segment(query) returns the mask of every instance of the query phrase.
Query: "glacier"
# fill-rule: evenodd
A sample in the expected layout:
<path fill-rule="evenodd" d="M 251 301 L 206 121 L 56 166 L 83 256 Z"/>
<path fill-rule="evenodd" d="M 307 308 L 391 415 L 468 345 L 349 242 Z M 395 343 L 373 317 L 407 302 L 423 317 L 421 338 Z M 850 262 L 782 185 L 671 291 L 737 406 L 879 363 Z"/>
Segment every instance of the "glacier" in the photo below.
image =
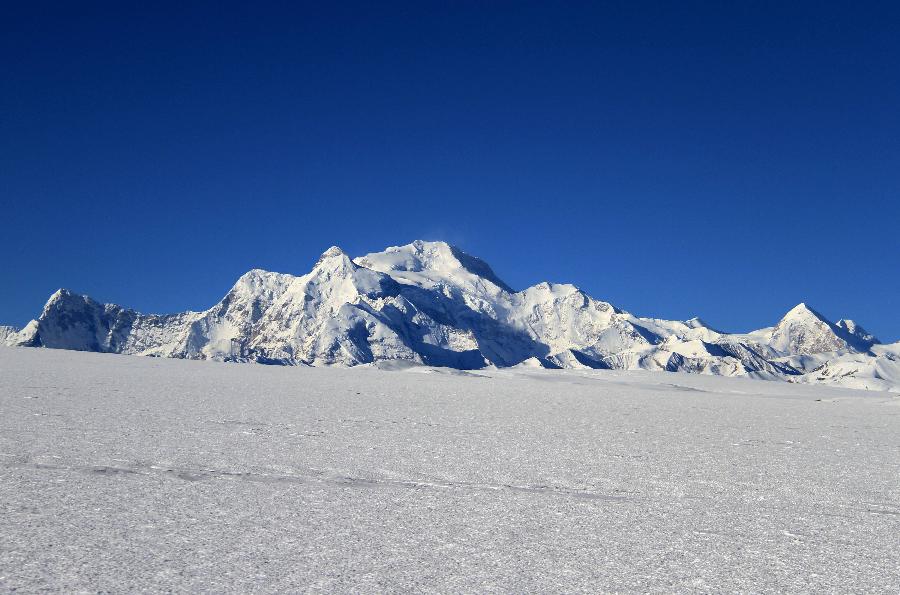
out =
<path fill-rule="evenodd" d="M 52 295 L 39 316 L 20 331 L 5 326 L 0 340 L 11 346 L 38 347 L 186 359 L 289 365 L 354 367 L 392 361 L 465 370 L 513 367 L 580 369 L 648 370 L 745 377 L 900 392 L 900 342 L 885 346 L 852 319 L 832 322 L 803 302 L 788 312 L 775 326 L 747 333 L 724 333 L 695 318 L 683 322 L 640 317 L 593 297 L 573 285 L 544 282 L 517 292 L 501 280 L 486 262 L 444 242 L 417 241 L 353 259 L 337 246 L 324 251 L 310 272 L 298 276 L 255 269 L 241 276 L 222 300 L 207 310 L 164 315 L 144 314 L 62 289 Z"/>

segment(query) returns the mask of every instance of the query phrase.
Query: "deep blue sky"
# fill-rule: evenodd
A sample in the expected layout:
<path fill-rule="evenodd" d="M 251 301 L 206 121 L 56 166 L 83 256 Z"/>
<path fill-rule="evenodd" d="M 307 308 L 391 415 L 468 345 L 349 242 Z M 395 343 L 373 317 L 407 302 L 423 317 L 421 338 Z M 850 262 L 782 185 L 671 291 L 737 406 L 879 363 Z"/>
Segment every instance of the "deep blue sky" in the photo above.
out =
<path fill-rule="evenodd" d="M 332 243 L 355 255 L 422 238 L 447 240 L 488 261 L 505 280 L 518 289 L 543 280 L 570 282 L 637 314 L 671 318 L 699 315 L 724 330 L 739 331 L 773 324 L 789 307 L 804 300 L 832 318 L 852 317 L 885 340 L 900 340 L 900 10 L 897 3 L 576 3 L 476 2 L 382 3 L 151 3 L 4 3 L 0 29 L 0 322 L 21 325 L 38 314 L 49 293 L 62 286 L 147 312 L 205 309 L 220 298 L 240 274 L 253 267 L 303 274 Z"/>

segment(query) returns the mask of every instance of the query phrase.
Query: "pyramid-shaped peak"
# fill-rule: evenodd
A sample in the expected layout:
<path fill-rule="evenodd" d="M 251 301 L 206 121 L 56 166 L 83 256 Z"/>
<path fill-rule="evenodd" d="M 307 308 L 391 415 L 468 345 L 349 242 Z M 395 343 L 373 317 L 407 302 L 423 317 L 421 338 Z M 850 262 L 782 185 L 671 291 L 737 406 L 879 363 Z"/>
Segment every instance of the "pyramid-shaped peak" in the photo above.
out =
<path fill-rule="evenodd" d="M 845 334 L 821 314 L 802 302 L 790 310 L 775 327 L 770 342 L 770 346 L 782 353 L 794 355 L 804 355 L 834 351 L 846 348 L 849 343 L 844 339 Z"/>
<path fill-rule="evenodd" d="M 64 288 L 60 288 L 50 296 L 47 303 L 52 303 L 70 296 L 73 294 L 70 290 Z"/>
<path fill-rule="evenodd" d="M 347 256 L 345 252 L 341 248 L 337 246 L 332 246 L 322 253 L 319 259 L 320 261 L 325 259 L 343 256 Z"/>
<path fill-rule="evenodd" d="M 353 269 L 357 268 L 348 255 L 338 246 L 333 246 L 323 252 L 317 261 L 314 269 L 323 268 L 321 267 L 332 268 L 336 267 Z"/>
<path fill-rule="evenodd" d="M 805 302 L 801 302 L 795 306 L 790 310 L 789 310 L 787 314 L 796 314 L 808 312 L 811 312 L 812 310 Z"/>
<path fill-rule="evenodd" d="M 803 302 L 801 302 L 786 313 L 779 324 L 789 322 L 815 319 L 831 324 L 829 320 L 823 315 Z"/>
<path fill-rule="evenodd" d="M 69 290 L 64 288 L 60 288 L 50 296 L 44 307 L 45 312 L 49 309 L 74 302 L 89 300 L 86 296 L 75 294 Z"/>

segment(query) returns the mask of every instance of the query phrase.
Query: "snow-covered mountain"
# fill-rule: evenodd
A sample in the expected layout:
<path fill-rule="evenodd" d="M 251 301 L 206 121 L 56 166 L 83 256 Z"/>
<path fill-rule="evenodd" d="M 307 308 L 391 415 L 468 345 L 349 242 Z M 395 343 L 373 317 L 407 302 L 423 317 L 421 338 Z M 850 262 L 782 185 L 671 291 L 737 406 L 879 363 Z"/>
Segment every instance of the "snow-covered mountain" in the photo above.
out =
<path fill-rule="evenodd" d="M 850 319 L 833 323 L 803 303 L 795 307 L 773 327 L 743 334 L 722 333 L 696 318 L 681 322 L 638 317 L 590 296 L 573 285 L 541 283 L 517 292 L 501 281 L 487 263 L 446 243 L 418 241 L 353 259 L 335 246 L 323 253 L 311 271 L 301 276 L 253 270 L 243 275 L 221 301 L 206 311 L 150 316 L 61 289 L 52 296 L 37 319 L 18 332 L 6 331 L 5 344 L 178 358 L 320 366 L 352 366 L 390 360 L 465 369 L 522 365 L 555 368 L 645 369 L 786 380 L 793 382 L 823 382 L 866 388 L 900 390 L 900 347 L 879 345 L 877 339 Z"/>
<path fill-rule="evenodd" d="M 0 345 L 4 344 L 8 337 L 17 333 L 19 330 L 12 326 L 0 325 Z"/>

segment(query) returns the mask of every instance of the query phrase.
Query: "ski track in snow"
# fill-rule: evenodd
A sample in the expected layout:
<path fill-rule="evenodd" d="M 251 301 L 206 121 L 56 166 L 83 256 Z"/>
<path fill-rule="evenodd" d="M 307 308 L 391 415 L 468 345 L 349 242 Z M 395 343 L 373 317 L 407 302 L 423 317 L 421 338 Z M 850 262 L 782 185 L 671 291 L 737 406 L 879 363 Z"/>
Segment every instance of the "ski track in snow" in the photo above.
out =
<path fill-rule="evenodd" d="M 484 370 L 468 373 L 426 368 L 399 370 L 274 367 L 16 348 L 0 350 L 0 591 L 394 592 L 398 591 L 783 592 L 899 592 L 900 574 L 900 397 L 882 393 L 709 376 L 616 371 Z"/>

